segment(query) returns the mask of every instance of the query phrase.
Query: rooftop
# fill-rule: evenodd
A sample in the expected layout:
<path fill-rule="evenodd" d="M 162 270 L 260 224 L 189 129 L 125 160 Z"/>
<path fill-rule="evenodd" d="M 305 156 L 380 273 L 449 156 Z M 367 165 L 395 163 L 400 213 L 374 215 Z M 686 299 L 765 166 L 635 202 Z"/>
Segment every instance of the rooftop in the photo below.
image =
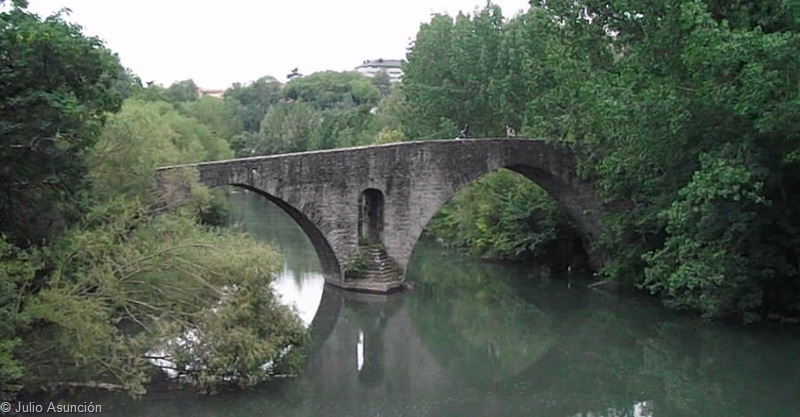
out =
<path fill-rule="evenodd" d="M 362 65 L 355 68 L 377 67 L 392 68 L 400 68 L 402 64 L 402 60 L 396 59 L 381 59 L 374 60 L 368 60 L 364 61 Z"/>

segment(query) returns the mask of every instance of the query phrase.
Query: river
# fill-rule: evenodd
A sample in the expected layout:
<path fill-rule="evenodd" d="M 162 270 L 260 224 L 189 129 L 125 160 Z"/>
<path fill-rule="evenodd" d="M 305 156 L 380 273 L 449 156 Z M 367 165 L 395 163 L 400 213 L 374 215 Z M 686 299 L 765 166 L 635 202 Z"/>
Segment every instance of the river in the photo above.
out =
<path fill-rule="evenodd" d="M 273 285 L 287 303 L 295 304 L 304 322 L 311 327 L 313 341 L 305 369 L 299 377 L 267 383 L 253 390 L 206 396 L 186 391 L 155 391 L 136 401 L 122 395 L 85 392 L 64 400 L 72 404 L 90 400 L 102 406 L 104 416 L 322 416 L 326 417 L 429 416 L 556 416 L 565 417 L 800 416 L 800 337 L 798 330 L 705 321 L 692 315 L 664 310 L 655 300 L 636 293 L 588 289 L 582 277 L 552 277 L 544 267 L 486 263 L 445 248 L 426 238 L 417 244 L 407 274 L 420 285 L 413 291 L 385 296 L 344 292 L 324 285 L 316 254 L 300 228 L 280 209 L 255 194 L 238 191 L 231 194 L 232 216 L 248 233 L 279 248 L 285 254 L 285 264 Z"/>

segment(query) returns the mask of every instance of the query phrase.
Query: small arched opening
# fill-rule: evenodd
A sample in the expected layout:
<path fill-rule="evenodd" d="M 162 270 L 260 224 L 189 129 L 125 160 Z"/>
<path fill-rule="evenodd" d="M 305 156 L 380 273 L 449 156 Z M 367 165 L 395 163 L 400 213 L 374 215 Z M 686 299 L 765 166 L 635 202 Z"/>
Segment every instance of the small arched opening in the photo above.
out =
<path fill-rule="evenodd" d="M 383 193 L 379 190 L 370 188 L 362 192 L 359 198 L 359 211 L 358 232 L 359 244 L 364 244 L 368 245 L 381 244 L 383 241 L 384 217 L 384 198 Z"/>

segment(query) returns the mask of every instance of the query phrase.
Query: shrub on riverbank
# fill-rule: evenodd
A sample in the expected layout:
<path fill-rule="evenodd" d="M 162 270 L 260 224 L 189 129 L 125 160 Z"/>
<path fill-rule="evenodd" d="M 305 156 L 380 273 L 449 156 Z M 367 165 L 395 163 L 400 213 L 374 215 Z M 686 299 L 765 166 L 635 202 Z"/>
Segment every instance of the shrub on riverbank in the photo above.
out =
<path fill-rule="evenodd" d="M 269 374 L 259 367 L 270 362 L 277 366 L 289 359 L 283 353 L 290 345 L 299 348 L 303 345 L 304 329 L 294 312 L 279 303 L 270 286 L 271 276 L 281 265 L 281 259 L 271 248 L 240 235 L 204 229 L 190 215 L 170 214 L 149 218 L 144 207 L 118 200 L 91 213 L 86 225 L 69 231 L 51 247 L 44 248 L 37 260 L 48 267 L 47 282 L 34 294 L 30 294 L 22 312 L 30 327 L 18 334 L 21 342 L 17 351 L 27 370 L 21 381 L 30 387 L 45 386 L 57 382 L 99 382 L 120 386 L 135 393 L 144 391 L 153 365 L 148 359 L 155 356 L 179 376 L 188 377 L 206 390 L 227 382 L 248 386 L 268 378 Z M 172 346 L 154 355 L 156 348 L 165 344 Z"/>

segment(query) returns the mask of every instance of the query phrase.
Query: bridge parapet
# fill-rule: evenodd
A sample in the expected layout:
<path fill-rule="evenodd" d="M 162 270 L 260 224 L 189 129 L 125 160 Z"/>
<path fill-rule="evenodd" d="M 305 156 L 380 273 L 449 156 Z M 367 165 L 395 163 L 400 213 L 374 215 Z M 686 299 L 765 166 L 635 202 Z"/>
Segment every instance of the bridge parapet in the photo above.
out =
<path fill-rule="evenodd" d="M 305 230 L 317 252 L 326 281 L 340 287 L 357 290 L 390 291 L 402 285 L 403 274 L 415 244 L 430 219 L 458 190 L 482 176 L 501 168 L 513 169 L 540 185 L 554 197 L 573 218 L 588 245 L 601 234 L 600 209 L 590 185 L 577 177 L 575 157 L 569 147 L 542 140 L 518 139 L 466 139 L 421 141 L 257 157 L 160 168 L 157 174 L 184 167 L 196 167 L 201 183 L 211 187 L 227 185 L 239 186 L 263 195 L 285 210 Z M 359 253 L 359 244 L 381 245 L 400 270 L 397 282 L 383 283 L 378 289 L 368 280 L 345 280 L 345 265 Z M 593 266 L 600 267 L 599 258 L 593 258 Z"/>

